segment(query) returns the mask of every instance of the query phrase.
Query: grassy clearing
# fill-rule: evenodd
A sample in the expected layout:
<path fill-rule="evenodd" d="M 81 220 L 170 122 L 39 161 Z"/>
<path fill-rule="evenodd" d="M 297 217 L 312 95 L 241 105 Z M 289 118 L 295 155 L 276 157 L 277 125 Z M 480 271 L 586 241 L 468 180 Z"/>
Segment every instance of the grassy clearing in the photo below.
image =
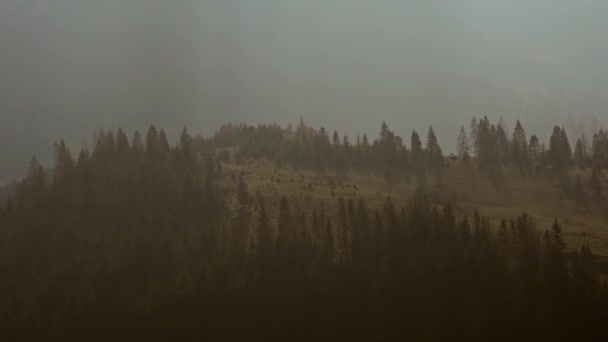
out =
<path fill-rule="evenodd" d="M 503 218 L 511 218 L 526 212 L 533 216 L 541 229 L 549 229 L 556 217 L 564 227 L 564 234 L 571 249 L 578 249 L 582 243 L 588 243 L 596 254 L 608 257 L 608 222 L 605 204 L 592 198 L 588 183 L 590 171 L 574 170 L 568 174 L 573 181 L 576 175 L 580 175 L 587 195 L 586 204 L 578 203 L 563 196 L 556 180 L 522 175 L 518 170 L 506 170 L 503 186 L 498 190 L 487 177 L 481 175 L 478 166 L 472 163 L 451 162 L 444 174 L 441 186 L 429 177 L 428 193 L 431 201 L 438 205 L 443 205 L 449 198 L 459 212 L 470 214 L 476 208 L 483 215 L 497 221 Z M 365 200 L 373 207 L 381 207 L 389 194 L 398 207 L 405 205 L 417 189 L 416 180 L 404 182 L 388 187 L 381 175 L 351 173 L 340 176 L 332 173 L 320 174 L 306 170 L 294 170 L 290 168 L 277 168 L 272 162 L 259 160 L 245 166 L 228 163 L 223 165 L 224 174 L 229 178 L 242 174 L 252 196 L 264 198 L 269 207 L 271 215 L 276 217 L 279 198 L 286 195 L 295 213 L 300 208 L 315 208 L 331 215 L 336 212 L 336 199 L 340 197 Z M 235 190 L 234 179 L 227 186 L 230 191 Z"/>

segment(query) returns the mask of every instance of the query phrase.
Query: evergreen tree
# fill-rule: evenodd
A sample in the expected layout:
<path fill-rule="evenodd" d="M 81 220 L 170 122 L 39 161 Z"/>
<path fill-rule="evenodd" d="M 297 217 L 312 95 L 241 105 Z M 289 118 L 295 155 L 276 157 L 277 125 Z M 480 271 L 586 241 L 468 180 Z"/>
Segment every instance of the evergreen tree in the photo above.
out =
<path fill-rule="evenodd" d="M 186 127 L 184 127 L 180 136 L 180 148 L 181 150 L 184 155 L 190 155 L 192 152 L 192 139 Z"/>
<path fill-rule="evenodd" d="M 559 169 L 565 168 L 570 162 L 572 156 L 572 152 L 564 129 L 557 126 L 555 126 L 552 135 L 550 139 L 549 151 L 546 153 L 550 163 Z"/>
<path fill-rule="evenodd" d="M 30 187 L 39 191 L 39 190 L 45 186 L 45 182 L 44 170 L 35 157 L 32 157 L 28 168 L 27 175 L 25 179 L 25 182 L 29 188 Z"/>
<path fill-rule="evenodd" d="M 130 147 L 129 142 L 127 136 L 121 128 L 119 128 L 116 135 L 116 146 L 118 154 L 124 157 L 124 156 L 128 156 L 130 152 Z"/>
<path fill-rule="evenodd" d="M 513 133 L 512 145 L 513 157 L 512 157 L 515 162 L 521 164 L 526 164 L 528 159 L 528 155 L 527 154 L 528 150 L 526 134 L 524 129 L 519 120 L 518 119 L 515 129 Z"/>
<path fill-rule="evenodd" d="M 584 168 L 587 158 L 586 146 L 585 146 L 583 141 L 582 138 L 576 141 L 575 149 L 574 154 L 573 156 L 574 160 L 580 168 Z"/>
<path fill-rule="evenodd" d="M 461 127 L 457 142 L 457 149 L 458 155 L 461 159 L 465 161 L 469 161 L 470 157 L 470 146 L 469 142 L 468 137 L 464 128 L 464 126 L 461 126 Z"/>
<path fill-rule="evenodd" d="M 141 137 L 140 132 L 136 131 L 133 136 L 133 140 L 131 145 L 132 147 L 133 154 L 136 156 L 141 154 L 144 152 L 144 148 Z"/>
<path fill-rule="evenodd" d="M 159 146 L 161 153 L 166 156 L 170 150 L 170 146 L 165 132 L 164 129 L 160 129 L 159 134 Z"/>
<path fill-rule="evenodd" d="M 455 330 L 466 340 L 491 339 L 498 335 L 506 339 L 586 340 L 604 332 L 608 289 L 601 284 L 602 263 L 595 260 L 588 245 L 566 254 L 566 238 L 558 220 L 543 236 L 528 214 L 501 220 L 497 227 L 476 209 L 470 224 L 468 216 L 460 217 L 448 200 L 442 210 L 419 194 L 401 208 L 389 197 L 382 204 L 376 199 L 355 201 L 343 197 L 328 205 L 319 198 L 288 201 L 284 195 L 270 214 L 263 201 L 277 197 L 260 187 L 255 224 L 250 225 L 249 191 L 241 173 L 236 191 L 229 185 L 236 183 L 219 172 L 213 149 L 227 149 L 233 142 L 250 159 L 286 154 L 283 150 L 297 145 L 303 161 L 312 162 L 316 148 L 323 157 L 331 156 L 333 146 L 324 135 L 309 132 L 282 140 L 276 127 L 232 126 L 227 126 L 218 139 L 195 138 L 168 150 L 173 162 L 150 168 L 138 133 L 135 137 L 128 158 L 124 159 L 122 130 L 100 134 L 92 155 L 84 148 L 75 164 L 64 142 L 56 144 L 55 179 L 46 179 L 41 165 L 33 158 L 27 173 L 0 209 L 0 335 L 11 341 L 50 335 L 58 338 L 88 335 L 93 330 L 102 334 L 136 323 L 146 327 L 137 339 L 152 339 L 175 335 L 175 326 L 183 337 L 201 331 L 217 339 L 269 339 L 252 334 L 268 331 L 282 337 L 304 332 L 304 338 L 317 339 L 337 336 L 354 339 L 373 339 L 380 332 L 403 339 L 447 340 Z M 496 151 L 500 146 L 502 125 L 491 125 L 484 117 L 480 136 Z M 183 169 L 178 160 L 189 142 L 194 169 Z M 377 166 L 381 150 L 379 137 L 367 165 Z M 402 145 L 389 129 L 385 141 L 400 149 Z M 592 174 L 601 195 L 600 168 L 595 166 Z M 199 172 L 196 155 L 205 155 L 205 169 Z M 430 158 L 434 153 L 434 138 L 426 146 Z M 163 150 L 162 131 L 158 135 L 158 149 Z M 248 329 L 227 330 L 236 324 Z M 338 148 L 346 155 L 346 142 Z M 400 319 L 384 319 L 378 313 Z M 414 334 L 407 322 L 415 322 Z M 378 171 L 390 165 L 378 165 Z"/>
<path fill-rule="evenodd" d="M 565 250 L 566 244 L 565 240 L 563 239 L 562 232 L 562 228 L 556 218 L 552 226 L 552 242 L 554 246 L 556 246 L 561 253 Z"/>
<path fill-rule="evenodd" d="M 411 138 L 411 148 L 412 158 L 415 163 L 420 163 L 422 159 L 423 150 L 422 149 L 422 144 L 419 136 L 415 129 L 412 133 Z"/>
<path fill-rule="evenodd" d="M 426 151 L 431 166 L 435 168 L 440 168 L 443 164 L 443 154 L 441 148 L 438 143 L 436 135 L 431 125 L 428 131 L 427 138 Z"/>
<path fill-rule="evenodd" d="M 55 143 L 54 148 L 54 160 L 55 178 L 58 180 L 66 180 L 70 178 L 74 169 L 75 164 L 71 153 L 69 149 L 66 145 L 63 139 L 59 143 Z"/>
<path fill-rule="evenodd" d="M 497 163 L 497 146 L 496 142 L 495 127 L 492 131 L 492 126 L 489 121 L 487 117 L 484 116 L 479 122 L 477 126 L 476 137 L 477 155 L 480 161 L 487 164 L 492 165 Z"/>
<path fill-rule="evenodd" d="M 390 136 L 390 131 L 387 124 L 383 120 L 381 127 L 380 134 L 379 132 L 380 140 L 381 141 L 388 141 Z"/>
<path fill-rule="evenodd" d="M 470 142 L 473 148 L 473 150 L 475 157 L 479 157 L 479 124 L 477 119 L 474 115 L 473 117 L 470 124 Z"/>
<path fill-rule="evenodd" d="M 540 163 L 541 159 L 541 155 L 542 155 L 540 143 L 538 138 L 536 135 L 532 135 L 529 142 L 528 147 L 528 153 L 529 157 L 532 162 L 537 164 Z"/>
<path fill-rule="evenodd" d="M 283 196 L 280 201 L 279 210 L 279 214 L 277 230 L 277 248 L 284 250 L 289 247 L 286 245 L 291 241 L 293 241 L 291 234 L 291 215 L 288 202 L 285 196 Z"/>
<path fill-rule="evenodd" d="M 608 166 L 608 131 L 601 129 L 596 133 L 594 135 L 592 141 L 592 153 L 593 161 L 597 166 L 602 168 Z"/>
<path fill-rule="evenodd" d="M 158 131 L 154 125 L 151 125 L 146 135 L 146 151 L 148 162 L 153 163 L 159 159 L 160 155 L 160 147 L 159 136 Z"/>
<path fill-rule="evenodd" d="M 265 205 L 261 198 L 259 201 L 259 210 L 258 223 L 256 231 L 257 233 L 257 237 L 258 255 L 263 258 L 269 255 L 271 251 L 272 247 L 272 234 L 270 220 L 267 213 Z"/>
<path fill-rule="evenodd" d="M 88 161 L 90 157 L 90 153 L 88 149 L 86 148 L 82 148 L 80 152 L 78 157 L 77 166 L 80 167 L 84 168 L 84 164 Z"/>
<path fill-rule="evenodd" d="M 505 162 L 511 160 L 518 161 L 513 158 L 511 148 L 511 143 L 508 138 L 507 134 L 503 127 L 503 124 L 499 123 L 496 127 L 495 134 L 495 138 L 497 158 L 496 159 L 500 162 Z"/>

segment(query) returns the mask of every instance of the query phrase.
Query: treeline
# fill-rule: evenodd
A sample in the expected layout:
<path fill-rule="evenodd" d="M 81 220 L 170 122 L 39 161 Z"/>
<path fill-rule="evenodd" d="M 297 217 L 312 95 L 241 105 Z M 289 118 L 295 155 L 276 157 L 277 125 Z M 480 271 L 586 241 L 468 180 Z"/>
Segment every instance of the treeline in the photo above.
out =
<path fill-rule="evenodd" d="M 343 172 L 353 169 L 373 169 L 391 167 L 411 168 L 424 167 L 435 169 L 442 168 L 444 155 L 432 126 L 428 129 L 425 145 L 417 132 L 413 131 L 408 144 L 391 130 L 386 123 L 382 123 L 378 137 L 372 140 L 366 135 L 356 137 L 353 141 L 335 131 L 331 133 L 322 128 L 316 130 L 307 126 L 302 119 L 295 129 L 290 125 L 285 129 L 278 125 L 225 125 L 210 139 L 206 140 L 207 146 L 222 147 L 238 147 L 237 161 L 242 162 L 248 158 L 268 158 L 282 163 L 286 162 L 298 167 L 306 167 L 322 170 L 331 170 Z M 564 128 L 555 126 L 547 144 L 535 134 L 528 137 L 522 124 L 518 120 L 512 133 L 507 132 L 503 122 L 493 123 L 485 116 L 479 120 L 474 117 L 471 122 L 468 133 L 463 125 L 460 129 L 457 142 L 457 158 L 468 161 L 474 158 L 486 167 L 497 169 L 507 165 L 514 165 L 527 172 L 541 174 L 547 169 L 563 170 L 576 165 L 604 167 L 608 166 L 608 132 L 601 130 L 595 134 L 590 147 L 584 135 L 577 140 L 573 150 Z"/>
<path fill-rule="evenodd" d="M 0 210 L 0 334 L 10 338 L 111 338 L 115 336 L 162 339 L 195 337 L 217 339 L 350 339 L 401 337 L 420 339 L 536 339 L 566 340 L 605 335 L 607 290 L 588 245 L 568 253 L 558 221 L 551 227 L 538 227 L 526 213 L 495 226 L 476 212 L 469 216 L 457 216 L 449 202 L 442 209 L 429 204 L 420 194 L 404 208 L 397 208 L 389 197 L 379 209 L 362 200 L 338 198 L 335 210 L 319 205 L 298 207 L 284 197 L 276 204 L 251 192 L 242 174 L 224 174 L 216 155 L 195 153 L 193 146 L 202 146 L 184 130 L 179 143 L 171 148 L 163 131 L 151 127 L 144 140 L 137 132 L 131 140 L 122 132 L 100 132 L 92 152 L 83 148 L 76 159 L 62 141 L 55 145 L 54 171 L 45 170 L 33 159 L 26 177 L 19 183 L 15 194 Z M 374 159 L 390 150 L 378 140 L 369 147 Z M 280 129 L 272 126 L 247 130 L 279 137 Z M 265 141 L 258 146 L 248 140 L 245 149 L 264 151 Z M 318 133 L 297 139 L 312 139 L 321 146 L 324 139 Z M 396 140 L 388 129 L 383 142 Z M 427 143 L 426 160 L 432 164 L 431 153 Z M 245 139 L 243 132 L 229 139 Z"/>
<path fill-rule="evenodd" d="M 604 169 L 608 167 L 608 131 L 601 129 L 593 135 L 591 143 L 588 140 L 584 135 L 576 141 L 574 153 L 574 158 L 578 165 L 582 167 L 591 166 L 598 169 Z"/>

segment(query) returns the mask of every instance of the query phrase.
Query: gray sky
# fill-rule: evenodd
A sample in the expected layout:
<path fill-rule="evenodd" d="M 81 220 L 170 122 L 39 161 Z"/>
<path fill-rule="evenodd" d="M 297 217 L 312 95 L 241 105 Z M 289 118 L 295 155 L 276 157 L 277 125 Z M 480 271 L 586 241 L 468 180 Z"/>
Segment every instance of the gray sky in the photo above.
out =
<path fill-rule="evenodd" d="M 522 118 L 528 130 L 544 135 L 553 124 L 566 122 L 568 117 L 591 113 L 604 121 L 608 119 L 608 22 L 608 2 L 601 0 L 464 0 L 460 1 L 262 0 L 0 0 L 0 182 L 22 175 L 32 154 L 49 163 L 53 141 L 63 138 L 77 148 L 99 127 L 119 127 L 144 130 L 151 123 L 167 128 L 175 139 L 178 129 L 186 125 L 194 132 L 210 133 L 224 122 L 296 122 L 300 116 L 313 125 L 351 134 L 362 132 L 376 133 L 383 119 L 398 133 L 407 138 L 413 128 L 424 131 L 431 123 L 436 128 L 441 143 L 449 151 L 461 124 L 468 123 L 472 115 L 485 114 L 511 122 Z"/>

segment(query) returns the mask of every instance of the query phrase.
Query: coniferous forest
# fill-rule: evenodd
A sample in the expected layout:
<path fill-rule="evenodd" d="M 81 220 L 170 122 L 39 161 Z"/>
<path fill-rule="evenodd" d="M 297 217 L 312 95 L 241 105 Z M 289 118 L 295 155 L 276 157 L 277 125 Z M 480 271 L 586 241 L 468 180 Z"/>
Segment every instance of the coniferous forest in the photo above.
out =
<path fill-rule="evenodd" d="M 170 143 L 164 130 L 151 126 L 145 134 L 128 135 L 121 130 L 96 132 L 94 145 L 74 153 L 63 140 L 53 145 L 54 164 L 44 168 L 34 157 L 24 178 L 15 184 L 0 207 L 0 334 L 8 340 L 123 339 L 179 340 L 184 339 L 213 340 L 577 340 L 607 337 L 608 291 L 604 262 L 586 245 L 568 244 L 559 220 L 546 227 L 526 213 L 493 221 L 479 211 L 461 211 L 449 198 L 440 204 L 432 193 L 443 185 L 451 163 L 471 164 L 500 191 L 507 180 L 505 174 L 517 170 L 521 177 L 558 179 L 566 199 L 572 202 L 586 200 L 603 201 L 602 172 L 608 165 L 608 133 L 599 130 L 589 141 L 583 135 L 571 145 L 563 128 L 556 126 L 546 144 L 536 136 L 528 136 L 519 121 L 512 133 L 483 117 L 460 129 L 457 155 L 446 156 L 432 127 L 422 135 L 414 131 L 407 142 L 382 123 L 378 137 L 349 137 L 307 126 L 303 120 L 295 126 L 230 124 L 221 127 L 213 137 L 192 136 L 185 128 L 177 143 Z M 385 192 L 381 201 L 333 193 L 320 202 L 278 190 L 271 197 L 254 186 L 259 161 L 296 174 L 302 170 L 339 179 L 342 175 L 358 173 L 380 177 L 390 187 L 405 181 L 418 187 L 412 198 L 398 199 Z M 568 169 L 592 169 L 590 179 L 570 181 Z M 303 184 L 301 193 L 315 193 L 317 184 Z"/>

